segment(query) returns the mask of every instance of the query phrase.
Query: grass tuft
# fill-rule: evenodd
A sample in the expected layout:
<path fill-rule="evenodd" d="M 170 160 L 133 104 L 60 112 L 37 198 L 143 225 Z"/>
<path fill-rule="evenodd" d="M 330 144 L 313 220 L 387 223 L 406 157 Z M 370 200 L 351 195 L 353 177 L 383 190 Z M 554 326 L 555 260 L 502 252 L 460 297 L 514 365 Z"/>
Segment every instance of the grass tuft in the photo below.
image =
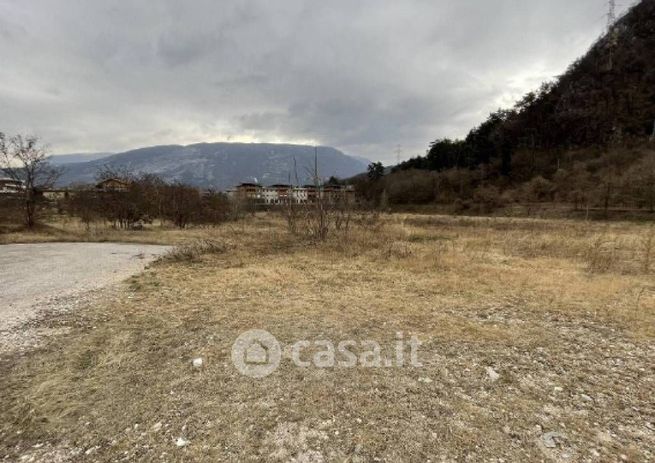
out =
<path fill-rule="evenodd" d="M 227 253 L 228 247 L 225 243 L 213 240 L 205 239 L 198 239 L 186 244 L 176 246 L 159 259 L 168 262 L 191 262 L 198 261 L 203 255 L 213 255 Z"/>

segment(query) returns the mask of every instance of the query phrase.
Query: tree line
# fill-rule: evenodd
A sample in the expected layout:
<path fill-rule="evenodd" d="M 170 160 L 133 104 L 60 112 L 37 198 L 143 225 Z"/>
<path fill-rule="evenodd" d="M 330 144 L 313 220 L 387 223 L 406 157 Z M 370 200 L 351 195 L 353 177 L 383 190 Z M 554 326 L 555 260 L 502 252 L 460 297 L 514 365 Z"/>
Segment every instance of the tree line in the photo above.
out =
<path fill-rule="evenodd" d="M 481 165 L 490 165 L 497 168 L 498 174 L 522 182 L 525 172 L 515 171 L 514 156 L 528 150 L 536 157 L 544 157 L 554 165 L 561 161 L 561 157 L 551 155 L 580 149 L 595 148 L 608 150 L 618 147 L 634 147 L 655 136 L 655 72 L 652 67 L 655 60 L 655 1 L 643 1 L 636 5 L 603 37 L 594 44 L 586 55 L 574 62 L 565 73 L 553 82 L 546 82 L 537 90 L 528 93 L 510 109 L 500 109 L 490 114 L 484 122 L 470 131 L 463 140 L 439 139 L 431 143 L 425 156 L 419 156 L 399 164 L 396 170 L 420 169 L 441 171 L 454 168 L 474 169 Z M 533 176 L 544 173 L 534 169 Z M 533 167 L 539 167 L 536 160 Z"/>
<path fill-rule="evenodd" d="M 655 1 L 642 1 L 612 27 L 610 33 L 596 42 L 585 56 L 578 60 L 556 81 L 544 83 L 537 91 L 529 92 L 510 109 L 498 109 L 462 139 L 438 139 L 431 143 L 425 155 L 412 158 L 393 167 L 389 176 L 381 165 L 371 164 L 367 177 L 356 178 L 359 194 L 378 203 L 405 204 L 437 202 L 463 208 L 487 209 L 514 202 L 547 201 L 566 202 L 578 207 L 626 207 L 653 210 L 655 175 L 654 147 L 655 135 L 655 34 Z"/>
<path fill-rule="evenodd" d="M 225 194 L 209 190 L 205 191 L 180 183 L 169 183 L 152 174 L 135 175 L 123 170 L 105 168 L 96 176 L 100 186 L 104 180 L 118 181 L 122 188 L 79 188 L 69 192 L 68 198 L 63 201 L 63 208 L 69 215 L 77 217 L 87 225 L 99 220 L 107 222 L 118 228 L 139 228 L 156 220 L 167 221 L 182 229 L 190 225 L 216 224 L 232 219 L 238 212 Z"/>
<path fill-rule="evenodd" d="M 500 175 L 498 169 L 494 170 L 494 166 L 482 164 L 475 168 L 457 167 L 444 170 L 413 169 L 399 170 L 388 175 L 382 175 L 372 167 L 367 177 L 356 180 L 356 187 L 359 195 L 382 206 L 391 205 L 438 204 L 450 206 L 455 211 L 489 212 L 495 209 L 517 203 L 567 203 L 576 210 L 589 209 L 600 209 L 607 211 L 612 208 L 639 209 L 655 213 L 655 152 L 650 148 L 623 148 L 605 152 L 586 150 L 567 153 L 559 166 L 552 169 L 540 168 L 533 174 L 533 155 L 529 152 L 521 151 L 512 159 L 512 167 L 526 180 L 519 182 L 512 182 Z M 551 161 L 540 159 L 545 165 Z"/>
<path fill-rule="evenodd" d="M 237 218 L 248 208 L 237 201 L 230 201 L 226 194 L 214 191 L 205 191 L 177 182 L 171 184 L 152 174 L 134 174 L 124 169 L 102 168 L 97 175 L 98 182 L 111 179 L 119 184 L 120 188 L 97 188 L 93 185 L 82 185 L 69 190 L 51 191 L 61 172 L 49 163 L 47 151 L 37 137 L 20 135 L 10 136 L 0 132 L 0 170 L 9 178 L 21 186 L 14 193 L 0 195 L 0 212 L 2 221 L 12 223 L 22 223 L 28 228 L 34 228 L 42 216 L 55 210 L 63 214 L 78 218 L 88 227 L 92 222 L 103 221 L 121 229 L 139 228 L 156 220 L 169 222 L 182 229 L 190 225 L 216 224 Z M 48 199 L 47 193 L 53 193 L 57 199 Z"/>

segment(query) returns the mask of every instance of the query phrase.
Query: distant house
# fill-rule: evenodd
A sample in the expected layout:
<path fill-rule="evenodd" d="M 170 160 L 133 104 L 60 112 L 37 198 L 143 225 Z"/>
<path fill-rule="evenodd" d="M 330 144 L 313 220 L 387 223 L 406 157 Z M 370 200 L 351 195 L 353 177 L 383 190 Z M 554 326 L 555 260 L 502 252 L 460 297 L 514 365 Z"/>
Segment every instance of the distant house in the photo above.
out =
<path fill-rule="evenodd" d="M 242 199 L 255 200 L 259 200 L 261 197 L 261 192 L 262 188 L 261 185 L 254 183 L 242 183 L 235 188 L 236 197 Z"/>
<path fill-rule="evenodd" d="M 293 192 L 293 197 L 297 203 L 302 204 L 304 204 L 308 202 L 309 198 L 309 191 L 307 188 L 303 187 L 294 187 Z"/>
<path fill-rule="evenodd" d="M 275 188 L 269 187 L 263 187 L 261 190 L 261 197 L 262 201 L 266 204 L 278 204 L 278 192 Z"/>
<path fill-rule="evenodd" d="M 22 181 L 9 178 L 0 178 L 0 194 L 15 194 L 23 192 L 25 189 L 24 183 Z"/>
<path fill-rule="evenodd" d="M 39 195 L 49 200 L 56 200 L 65 199 L 69 197 L 69 191 L 66 189 L 47 189 L 43 190 L 36 191 Z"/>
<path fill-rule="evenodd" d="M 316 185 L 312 184 L 307 184 L 303 186 L 304 191 L 305 189 L 306 202 L 313 203 L 317 200 L 318 197 Z"/>
<path fill-rule="evenodd" d="M 269 186 L 269 189 L 276 191 L 277 197 L 275 204 L 286 204 L 293 199 L 292 195 L 293 189 L 291 185 L 285 184 L 277 184 Z"/>
<path fill-rule="evenodd" d="M 298 187 L 287 184 L 275 184 L 267 187 L 252 183 L 243 183 L 228 191 L 228 195 L 233 198 L 247 199 L 258 204 L 269 205 L 279 205 L 291 203 L 304 204 L 316 202 L 319 197 L 331 202 L 335 202 L 344 200 L 352 201 L 354 197 L 354 188 L 351 186 L 329 185 L 321 186 L 317 188 L 315 185 L 306 185 Z"/>
<path fill-rule="evenodd" d="M 114 178 L 110 178 L 103 180 L 96 184 L 95 189 L 102 192 L 123 192 L 129 190 L 129 182 L 120 179 Z"/>

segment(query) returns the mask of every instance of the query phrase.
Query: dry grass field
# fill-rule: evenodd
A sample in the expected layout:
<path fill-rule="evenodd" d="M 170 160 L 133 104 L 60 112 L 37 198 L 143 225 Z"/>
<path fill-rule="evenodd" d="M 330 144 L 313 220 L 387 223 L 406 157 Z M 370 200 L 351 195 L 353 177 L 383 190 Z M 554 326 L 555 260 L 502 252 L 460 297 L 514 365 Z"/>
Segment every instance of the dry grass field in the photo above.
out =
<path fill-rule="evenodd" d="M 81 228 L 75 235 L 50 230 L 32 239 L 122 239 L 160 243 L 187 243 L 179 252 L 156 264 L 92 307 L 43 322 L 66 331 L 29 355 L 17 357 L 0 366 L 0 461 L 229 461 L 361 462 L 376 461 L 593 461 L 654 461 L 655 455 L 655 239 L 653 226 L 641 224 L 408 215 L 394 214 L 316 244 L 288 235 L 281 219 L 268 214 L 215 228 L 182 231 L 98 232 L 94 238 Z M 285 355 L 278 370 L 264 379 L 241 376 L 230 361 L 231 346 L 240 333 L 255 328 L 268 330 L 285 346 L 300 340 L 376 340 L 383 346 L 392 345 L 398 332 L 419 337 L 421 367 L 383 368 L 298 368 Z M 4 242 L 30 240 L 17 233 L 0 238 Z M 191 366 L 196 357 L 204 359 L 202 369 Z"/>
<path fill-rule="evenodd" d="M 180 244 L 196 238 L 201 239 L 207 234 L 204 229 L 193 229 L 181 230 L 167 226 L 154 225 L 141 230 L 121 230 L 101 222 L 92 224 L 88 227 L 81 223 L 78 219 L 59 216 L 54 216 L 42 224 L 38 224 L 32 231 L 27 231 L 23 225 L 9 224 L 0 221 L 0 244 L 58 242 L 120 242 L 150 244 Z"/>

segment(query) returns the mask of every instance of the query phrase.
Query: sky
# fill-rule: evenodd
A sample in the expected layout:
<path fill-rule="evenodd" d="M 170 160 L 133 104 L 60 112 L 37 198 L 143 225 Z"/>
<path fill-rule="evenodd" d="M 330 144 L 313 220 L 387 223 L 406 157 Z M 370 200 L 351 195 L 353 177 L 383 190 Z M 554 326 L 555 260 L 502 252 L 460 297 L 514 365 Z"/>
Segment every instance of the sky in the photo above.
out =
<path fill-rule="evenodd" d="M 332 146 L 350 154 L 388 163 L 401 159 L 424 153 L 430 142 L 441 137 L 461 137 L 498 107 L 508 107 L 527 92 L 563 73 L 571 62 L 584 53 L 606 28 L 607 0 L 275 0 L 112 0 L 0 0 L 0 132 L 38 134 L 52 153 L 117 152 L 150 145 L 224 141 L 245 142 L 284 142 Z"/>

